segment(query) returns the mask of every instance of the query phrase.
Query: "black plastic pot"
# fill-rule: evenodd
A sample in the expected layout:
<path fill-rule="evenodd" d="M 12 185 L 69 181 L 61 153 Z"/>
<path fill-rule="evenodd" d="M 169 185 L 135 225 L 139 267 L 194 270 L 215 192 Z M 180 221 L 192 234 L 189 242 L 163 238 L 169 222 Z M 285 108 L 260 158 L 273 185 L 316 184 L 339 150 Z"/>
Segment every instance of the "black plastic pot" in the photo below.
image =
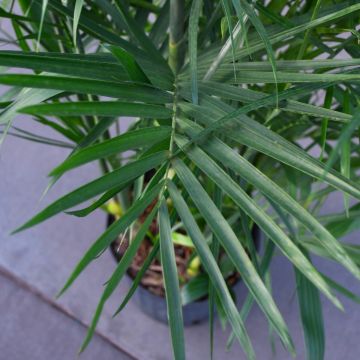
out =
<path fill-rule="evenodd" d="M 156 320 L 166 324 L 168 323 L 167 314 L 167 307 L 165 298 L 161 296 L 154 294 L 140 284 L 139 285 L 136 292 L 134 293 L 133 298 L 135 302 L 141 310 L 143 312 L 147 315 Z M 193 302 L 184 306 L 183 307 L 183 317 L 184 325 L 187 326 L 198 324 L 208 319 L 208 300 L 204 298 L 204 300 Z M 127 274 L 126 279 L 131 286 L 133 279 Z"/>
<path fill-rule="evenodd" d="M 152 318 L 163 323 L 168 323 L 167 314 L 167 307 L 165 298 L 154 294 L 140 283 L 136 291 L 133 296 L 134 301 L 143 312 Z M 208 312 L 209 310 L 208 299 L 203 299 L 183 306 L 183 317 L 184 325 L 187 326 L 198 324 L 208 319 L 209 316 Z M 253 237 L 256 249 L 259 249 L 262 233 L 256 225 L 253 230 Z M 233 292 L 236 292 L 240 287 L 241 277 L 232 287 Z M 116 252 L 114 247 L 112 245 L 111 251 L 116 261 L 118 262 L 118 255 Z M 130 275 L 126 274 L 125 278 L 129 285 L 134 281 Z M 114 220 L 110 215 L 108 218 L 107 225 L 109 226 Z"/>

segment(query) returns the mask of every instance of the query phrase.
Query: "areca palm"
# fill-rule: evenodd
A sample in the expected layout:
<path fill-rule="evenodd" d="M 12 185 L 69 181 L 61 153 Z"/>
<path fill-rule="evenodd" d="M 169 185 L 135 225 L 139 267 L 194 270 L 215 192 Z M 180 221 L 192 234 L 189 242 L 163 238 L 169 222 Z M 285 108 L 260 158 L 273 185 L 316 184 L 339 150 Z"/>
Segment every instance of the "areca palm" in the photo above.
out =
<path fill-rule="evenodd" d="M 314 254 L 336 261 L 360 279 L 358 246 L 345 244 L 338 240 L 357 221 L 357 204 L 350 208 L 349 197 L 360 200 L 360 186 L 355 176 L 358 169 L 359 79 L 358 25 L 360 5 L 350 1 L 289 1 L 249 2 L 245 0 L 96 1 L 20 0 L 21 15 L 5 6 L 0 15 L 11 20 L 20 50 L 0 52 L 0 65 L 16 70 L 0 74 L 0 84 L 12 86 L 2 97 L 0 121 L 4 133 L 71 149 L 70 155 L 51 172 L 51 186 L 69 171 L 92 161 L 100 161 L 104 174 L 55 201 L 15 231 L 22 231 L 64 211 L 76 216 L 85 216 L 114 198 L 121 203 L 122 215 L 93 244 L 80 261 L 61 292 L 65 291 L 85 268 L 103 252 L 119 234 L 124 233 L 151 204 L 156 203 L 139 230 L 107 283 L 82 348 L 90 341 L 104 305 L 125 274 L 153 219 L 158 216 L 160 236 L 119 310 L 126 305 L 151 260 L 160 252 L 163 270 L 174 357 L 182 360 L 185 356 L 181 301 L 171 234 L 173 225 L 180 221 L 191 238 L 202 265 L 209 277 L 209 300 L 212 305 L 216 297 L 233 329 L 233 337 L 239 341 L 249 359 L 256 357 L 244 324 L 253 302 L 257 303 L 289 352 L 295 351 L 287 326 L 272 297 L 266 278 L 275 248 L 294 265 L 301 318 L 309 359 L 322 359 L 324 355 L 324 331 L 320 299 L 321 292 L 338 308 L 343 308 L 334 292 L 339 291 L 358 301 L 356 296 L 317 270 L 311 261 Z M 236 307 L 218 265 L 219 249 L 227 254 L 250 291 L 241 312 Z M 45 138 L 18 128 L 14 120 L 16 113 L 28 114 L 37 122 L 54 129 L 64 137 L 64 141 Z M 333 191 L 344 192 L 344 213 L 319 218 L 320 206 Z M 257 254 L 250 235 L 254 223 L 266 236 L 264 253 Z M 113 127 L 120 124 L 126 116 L 135 119 L 127 131 L 114 133 Z M 241 230 L 232 227 L 225 205 L 241 219 Z M 148 183 L 144 183 L 144 175 L 154 168 L 155 174 Z M 91 205 L 76 211 L 70 209 L 94 199 Z M 130 187 L 137 193 L 129 200 L 124 196 Z M 299 140 L 310 139 L 307 148 L 299 146 Z M 26 74 L 15 69 L 30 69 Z M 319 154 L 310 151 L 317 148 Z"/>

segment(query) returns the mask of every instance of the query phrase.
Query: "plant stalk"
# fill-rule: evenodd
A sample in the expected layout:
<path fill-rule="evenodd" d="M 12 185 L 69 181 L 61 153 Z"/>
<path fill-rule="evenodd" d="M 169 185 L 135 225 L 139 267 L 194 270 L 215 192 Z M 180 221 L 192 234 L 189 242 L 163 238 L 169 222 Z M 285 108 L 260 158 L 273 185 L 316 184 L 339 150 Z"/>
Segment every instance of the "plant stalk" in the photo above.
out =
<path fill-rule="evenodd" d="M 184 48 L 182 45 L 182 41 L 184 33 L 184 22 L 185 4 L 185 0 L 170 0 L 170 20 L 169 24 L 170 28 L 169 41 L 169 57 L 168 62 L 170 67 L 175 74 L 177 74 L 182 65 L 184 58 Z"/>

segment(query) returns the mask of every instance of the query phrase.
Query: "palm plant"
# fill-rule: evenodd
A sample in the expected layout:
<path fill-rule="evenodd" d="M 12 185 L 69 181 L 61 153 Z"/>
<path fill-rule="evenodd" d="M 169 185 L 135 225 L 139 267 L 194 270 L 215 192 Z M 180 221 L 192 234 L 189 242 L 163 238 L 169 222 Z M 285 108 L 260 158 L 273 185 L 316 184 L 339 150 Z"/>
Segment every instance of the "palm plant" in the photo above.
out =
<path fill-rule="evenodd" d="M 350 197 L 360 200 L 360 186 L 356 180 L 359 161 L 358 130 L 360 121 L 359 102 L 359 35 L 357 28 L 360 6 L 356 1 L 298 1 L 288 0 L 257 2 L 245 0 L 153 0 L 79 0 L 73 1 L 19 0 L 20 10 L 14 11 L 14 1 L 2 4 L 1 17 L 10 20 L 17 39 L 9 39 L 20 49 L 16 51 L 0 51 L 0 65 L 6 68 L 29 69 L 28 73 L 13 71 L 0 74 L 0 83 L 11 88 L 1 96 L 1 133 L 71 149 L 70 155 L 51 172 L 51 186 L 69 171 L 92 161 L 99 161 L 103 172 L 100 177 L 59 198 L 15 231 L 21 231 L 95 198 L 92 204 L 69 214 L 83 217 L 113 200 L 121 206 L 121 215 L 92 245 L 79 262 L 61 292 L 65 291 L 86 267 L 106 249 L 116 237 L 125 232 L 151 204 L 155 204 L 141 225 L 106 285 L 82 348 L 90 341 L 104 305 L 122 279 L 154 218 L 158 217 L 160 234 L 119 310 L 129 301 L 149 263 L 160 253 L 163 272 L 174 358 L 185 359 L 185 353 L 180 292 L 175 260 L 172 227 L 179 222 L 190 238 L 209 281 L 209 299 L 211 347 L 214 312 L 220 306 L 232 328 L 231 341 L 237 338 L 249 360 L 256 358 L 244 322 L 253 304 L 257 303 L 286 348 L 294 355 L 295 350 L 286 324 L 272 297 L 269 282 L 269 266 L 276 249 L 292 263 L 296 274 L 298 300 L 308 359 L 324 359 L 325 344 L 320 294 L 325 295 L 338 309 L 343 307 L 333 292 L 339 292 L 358 302 L 358 297 L 315 268 L 312 262 L 313 255 L 336 261 L 359 279 L 359 246 L 337 240 L 356 227 L 359 205 L 350 206 Z M 239 312 L 219 268 L 219 252 L 226 253 L 249 290 L 245 303 Z M 51 139 L 24 130 L 14 125 L 13 119 L 17 113 L 30 114 L 33 120 L 58 132 L 65 140 Z M 325 216 L 318 215 L 324 202 L 334 190 L 344 193 L 344 212 Z M 251 233 L 255 223 L 265 234 L 264 251 L 256 253 Z M 125 132 L 118 131 L 125 116 L 135 120 Z M 144 175 L 154 168 L 155 174 L 148 182 L 144 182 Z M 234 226 L 234 217 L 239 221 L 240 227 Z M 308 146 L 298 142 L 306 138 Z"/>

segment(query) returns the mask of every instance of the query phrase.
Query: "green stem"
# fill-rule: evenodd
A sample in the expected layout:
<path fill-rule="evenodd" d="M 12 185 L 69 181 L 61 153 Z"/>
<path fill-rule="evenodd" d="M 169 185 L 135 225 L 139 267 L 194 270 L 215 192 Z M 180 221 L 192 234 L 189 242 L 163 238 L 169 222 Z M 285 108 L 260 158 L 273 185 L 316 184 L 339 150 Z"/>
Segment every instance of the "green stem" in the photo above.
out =
<path fill-rule="evenodd" d="M 176 75 L 182 64 L 184 57 L 184 51 L 182 46 L 182 41 L 184 33 L 184 18 L 185 0 L 170 0 L 170 19 L 169 50 L 169 65 L 172 70 Z"/>
<path fill-rule="evenodd" d="M 308 29 L 305 33 L 304 38 L 297 57 L 297 60 L 299 60 L 303 58 L 305 53 L 306 48 L 308 44 L 308 40 L 311 30 L 312 29 Z M 317 0 L 310 21 L 312 21 L 316 18 L 321 5 L 322 0 Z"/>
<path fill-rule="evenodd" d="M 177 103 L 178 99 L 177 77 L 175 77 L 174 90 L 173 108 L 172 121 L 171 127 L 172 127 L 170 139 L 169 150 L 169 158 L 168 162 L 163 179 L 164 179 L 164 184 L 159 194 L 159 199 L 163 199 L 164 194 L 168 184 L 169 173 L 171 165 L 171 159 L 173 158 L 174 154 L 175 141 L 176 127 L 176 121 L 178 113 Z"/>
<path fill-rule="evenodd" d="M 157 6 L 149 2 L 142 0 L 130 0 L 130 4 L 133 6 L 134 6 L 149 10 L 155 13 L 159 13 L 160 12 L 160 8 Z"/>
<path fill-rule="evenodd" d="M 169 173 L 171 165 L 171 160 L 174 154 L 175 141 L 176 127 L 176 122 L 178 109 L 177 107 L 178 95 L 177 82 L 177 78 L 175 78 L 175 82 L 174 87 L 175 87 L 174 92 L 173 108 L 172 121 L 171 127 L 172 127 L 170 139 L 169 150 L 169 162 L 168 162 L 164 176 L 164 186 L 163 186 L 161 191 L 160 192 L 159 199 L 162 199 L 166 189 L 169 176 Z"/>
<path fill-rule="evenodd" d="M 170 157 L 172 157 L 174 153 L 174 143 L 176 128 L 176 122 L 178 110 L 177 106 L 178 98 L 177 79 L 175 79 L 175 87 L 174 92 L 173 109 L 172 120 L 171 129 L 172 127 L 171 133 L 169 150 L 170 154 Z"/>

